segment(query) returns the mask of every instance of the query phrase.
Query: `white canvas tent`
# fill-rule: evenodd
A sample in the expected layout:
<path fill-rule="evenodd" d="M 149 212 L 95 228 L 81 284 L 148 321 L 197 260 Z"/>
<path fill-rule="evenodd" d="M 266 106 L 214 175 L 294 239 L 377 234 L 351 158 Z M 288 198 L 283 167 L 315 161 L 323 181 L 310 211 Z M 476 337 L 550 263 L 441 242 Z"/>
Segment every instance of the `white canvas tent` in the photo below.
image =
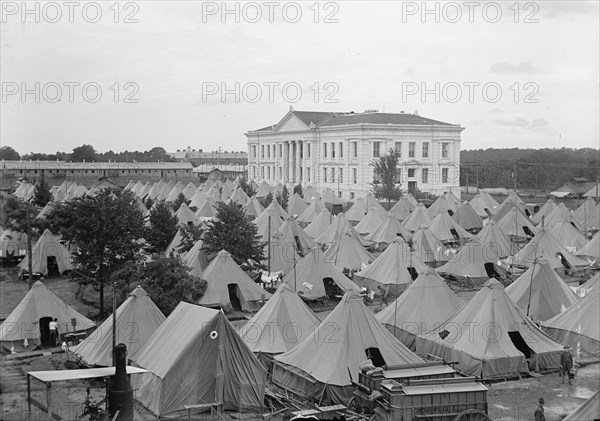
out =
<path fill-rule="evenodd" d="M 164 321 L 165 317 L 142 287 L 138 286 L 130 293 L 128 297 L 116 310 L 116 344 L 122 343 L 127 346 L 128 355 L 132 355 L 141 348 Z M 70 350 L 77 354 L 87 365 L 112 366 L 113 324 L 113 317 L 111 314 L 90 336 Z"/>
<path fill-rule="evenodd" d="M 72 270 L 73 266 L 71 262 L 71 256 L 67 248 L 60 243 L 57 237 L 52 234 L 47 228 L 32 248 L 32 269 L 33 273 L 39 273 L 43 275 L 48 275 L 48 258 L 54 258 L 58 267 L 59 274 L 61 274 L 68 270 Z M 19 274 L 22 275 L 28 268 L 29 256 L 25 256 L 19 265 Z"/>
<path fill-rule="evenodd" d="M 136 391 L 136 399 L 154 414 L 159 417 L 180 412 L 183 417 L 184 406 L 189 405 L 209 403 L 221 403 L 224 410 L 260 411 L 262 409 L 266 383 L 266 371 L 247 346 L 221 311 L 181 302 L 135 355 L 130 357 L 136 365 L 150 371 L 132 378 L 132 385 Z"/>

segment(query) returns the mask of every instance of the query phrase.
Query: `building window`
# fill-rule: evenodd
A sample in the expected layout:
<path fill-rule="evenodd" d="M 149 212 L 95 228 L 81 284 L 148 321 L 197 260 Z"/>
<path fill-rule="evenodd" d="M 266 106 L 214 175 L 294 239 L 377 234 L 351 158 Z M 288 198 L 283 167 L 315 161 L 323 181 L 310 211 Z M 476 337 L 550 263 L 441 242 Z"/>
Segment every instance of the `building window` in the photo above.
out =
<path fill-rule="evenodd" d="M 424 168 L 423 170 L 422 168 L 422 183 L 426 184 L 427 182 L 428 184 L 428 169 Z"/>
<path fill-rule="evenodd" d="M 261 178 L 265 179 L 264 178 L 264 167 L 261 167 Z"/>
<path fill-rule="evenodd" d="M 343 170 L 341 167 L 339 170 L 339 183 L 343 183 Z"/>
<path fill-rule="evenodd" d="M 422 157 L 424 158 L 428 158 L 429 152 L 429 144 L 428 142 L 424 142 L 422 146 Z"/>
<path fill-rule="evenodd" d="M 267 145 L 267 158 L 270 158 L 270 153 L 271 149 L 270 145 Z"/>
<path fill-rule="evenodd" d="M 352 201 L 355 197 L 355 193 L 354 192 L 350 192 L 350 198 Z"/>
<path fill-rule="evenodd" d="M 336 172 L 335 168 L 332 167 L 331 170 L 331 182 L 334 183 L 335 183 L 335 172 Z"/>
<path fill-rule="evenodd" d="M 311 156 L 311 145 L 309 142 L 307 145 L 307 158 L 310 158 Z"/>
<path fill-rule="evenodd" d="M 394 148 L 395 146 L 395 151 L 398 157 L 401 158 L 402 156 L 401 150 L 402 148 L 402 142 L 395 142 Z"/>
<path fill-rule="evenodd" d="M 409 158 L 414 158 L 415 156 L 415 142 L 409 142 Z"/>
<path fill-rule="evenodd" d="M 449 143 L 442 143 L 442 158 L 448 158 Z"/>
<path fill-rule="evenodd" d="M 327 158 L 327 143 L 324 143 L 323 146 L 323 154 L 324 158 Z"/>
<path fill-rule="evenodd" d="M 341 191 L 338 191 L 338 198 L 341 198 L 342 196 L 342 195 Z"/>
<path fill-rule="evenodd" d="M 343 144 L 341 141 L 339 144 L 339 157 L 342 158 L 343 158 Z"/>
<path fill-rule="evenodd" d="M 326 167 L 323 167 L 324 182 L 327 183 L 328 181 L 328 180 L 327 173 L 328 175 L 327 169 Z"/>
<path fill-rule="evenodd" d="M 309 168 L 307 168 L 307 181 L 310 182 L 311 180 L 311 169 Z"/>
<path fill-rule="evenodd" d="M 355 159 L 356 158 L 358 157 L 358 142 L 353 142 L 353 153 L 354 151 L 353 155 Z"/>
<path fill-rule="evenodd" d="M 352 169 L 353 183 L 353 184 L 357 184 L 357 170 L 358 169 L 354 168 Z"/>
<path fill-rule="evenodd" d="M 280 144 L 279 145 L 279 158 L 282 158 L 283 156 L 283 148 L 282 146 L 284 145 Z"/>
<path fill-rule="evenodd" d="M 263 158 L 264 160 L 265 154 L 264 148 L 265 149 L 264 145 L 261 145 L 261 158 Z"/>
<path fill-rule="evenodd" d="M 380 156 L 380 146 L 381 142 L 373 142 L 373 157 L 376 158 Z"/>
<path fill-rule="evenodd" d="M 409 168 L 408 171 L 408 177 L 410 178 L 414 178 L 415 176 L 415 169 L 413 168 Z"/>
<path fill-rule="evenodd" d="M 252 158 L 257 158 L 257 156 L 256 145 L 253 145 L 252 148 Z"/>
<path fill-rule="evenodd" d="M 271 168 L 269 165 L 267 168 L 267 179 L 271 179 Z"/>
<path fill-rule="evenodd" d="M 331 143 L 331 158 L 335 159 L 335 143 Z"/>
<path fill-rule="evenodd" d="M 448 168 L 442 168 L 442 183 L 448 183 Z"/>

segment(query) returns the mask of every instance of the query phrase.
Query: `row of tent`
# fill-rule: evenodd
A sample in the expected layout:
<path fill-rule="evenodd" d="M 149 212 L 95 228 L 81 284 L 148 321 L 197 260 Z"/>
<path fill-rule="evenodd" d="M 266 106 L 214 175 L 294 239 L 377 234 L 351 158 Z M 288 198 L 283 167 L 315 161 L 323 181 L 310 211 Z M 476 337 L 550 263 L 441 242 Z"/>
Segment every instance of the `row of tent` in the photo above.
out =
<path fill-rule="evenodd" d="M 532 311 L 545 311 L 556 307 L 552 291 L 560 290 L 564 300 L 570 290 L 561 286 L 559 277 L 554 278 L 554 288 L 546 285 L 549 268 L 543 263 L 531 273 L 525 273 L 506 290 L 497 280 L 490 279 L 471 301 L 464 306 L 432 268 L 426 268 L 398 299 L 376 316 L 365 306 L 356 289 L 349 290 L 335 309 L 321 322 L 304 303 L 291 285 L 284 282 L 261 309 L 237 333 L 221 311 L 182 302 L 166 320 L 142 288 L 137 287 L 116 311 L 117 341 L 128 345 L 130 360 L 150 373 L 133 376 L 139 402 L 159 416 L 182 410 L 184 405 L 216 401 L 223 402 L 225 409 L 259 410 L 262 405 L 267 375 L 265 365 L 271 369 L 273 382 L 305 397 L 333 403 L 346 403 L 353 391 L 349 376 L 357 375 L 360 363 L 368 357 L 380 359 L 389 366 L 423 362 L 418 355 L 435 355 L 448 361 L 457 361 L 458 372 L 488 379 L 512 377 L 527 372 L 558 368 L 562 344 L 569 344 L 583 354 L 600 357 L 599 319 L 600 287 L 597 276 L 589 280 L 585 296 L 579 300 L 571 291 L 571 306 L 542 324 L 545 333 L 536 326 L 526 314 L 524 304 L 512 296 L 531 295 Z M 65 304 L 38 281 L 0 328 L 2 349 L 26 338 L 35 341 L 38 320 L 49 316 L 64 320 L 75 318 L 83 331 L 94 324 Z M 109 318 L 73 351 L 90 365 L 109 365 L 113 320 Z M 520 283 L 526 283 L 534 292 L 525 295 Z"/>

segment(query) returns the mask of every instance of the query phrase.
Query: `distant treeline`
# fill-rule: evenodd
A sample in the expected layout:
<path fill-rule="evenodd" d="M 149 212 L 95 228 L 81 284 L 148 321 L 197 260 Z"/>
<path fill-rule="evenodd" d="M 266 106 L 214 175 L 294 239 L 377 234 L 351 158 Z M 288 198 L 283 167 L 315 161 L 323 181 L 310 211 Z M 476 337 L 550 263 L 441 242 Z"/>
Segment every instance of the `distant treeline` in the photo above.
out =
<path fill-rule="evenodd" d="M 53 154 L 36 153 L 32 153 L 21 155 L 11 147 L 5 146 L 0 148 L 0 159 L 11 160 L 36 160 L 44 161 L 48 160 L 52 161 L 93 162 L 134 162 L 155 162 L 159 161 L 166 162 L 172 162 L 177 161 L 168 156 L 165 149 L 161 147 L 155 147 L 147 151 L 127 151 L 115 153 L 111 150 L 103 153 L 96 152 L 92 145 L 84 145 L 74 148 L 71 153 L 63 152 L 57 152 Z"/>
<path fill-rule="evenodd" d="M 461 151 L 461 161 L 460 182 L 461 186 L 477 186 L 481 188 L 490 188 L 494 187 L 513 188 L 516 174 L 516 185 L 518 189 L 534 189 L 542 191 L 548 191 L 561 185 L 575 177 L 584 177 L 591 181 L 597 181 L 599 176 L 600 150 L 591 148 L 573 149 L 569 148 L 553 149 L 495 149 L 466 150 Z"/>

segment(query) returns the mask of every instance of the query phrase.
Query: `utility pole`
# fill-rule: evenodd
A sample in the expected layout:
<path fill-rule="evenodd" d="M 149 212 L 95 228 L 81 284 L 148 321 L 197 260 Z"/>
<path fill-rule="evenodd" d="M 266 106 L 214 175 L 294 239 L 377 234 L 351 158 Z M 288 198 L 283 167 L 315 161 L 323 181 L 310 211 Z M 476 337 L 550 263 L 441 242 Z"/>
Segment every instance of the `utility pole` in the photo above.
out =
<path fill-rule="evenodd" d="M 33 262 L 32 249 L 31 233 L 30 224 L 30 199 L 26 199 L 26 221 L 27 243 L 28 269 L 28 289 L 31 289 L 33 285 L 33 272 L 32 274 L 33 269 L 32 260 Z"/>

